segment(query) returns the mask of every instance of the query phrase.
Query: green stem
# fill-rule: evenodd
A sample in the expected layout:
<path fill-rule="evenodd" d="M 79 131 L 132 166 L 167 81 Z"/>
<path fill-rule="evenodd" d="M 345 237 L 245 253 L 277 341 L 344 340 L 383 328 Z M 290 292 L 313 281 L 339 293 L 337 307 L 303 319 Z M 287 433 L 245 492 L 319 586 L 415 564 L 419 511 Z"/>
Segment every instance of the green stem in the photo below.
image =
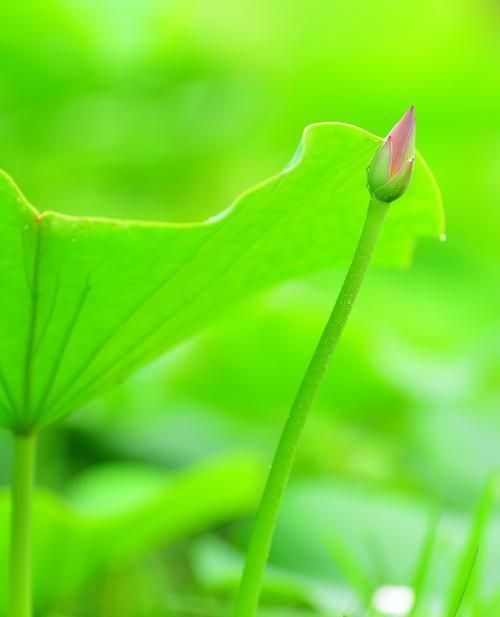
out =
<path fill-rule="evenodd" d="M 11 496 L 11 533 L 10 556 L 10 602 L 9 617 L 32 617 L 31 579 L 32 539 L 31 535 L 32 517 L 32 499 L 34 476 L 34 464 L 36 445 L 36 435 L 15 434 L 14 439 L 14 463 Z"/>
<path fill-rule="evenodd" d="M 254 617 L 257 610 L 261 587 L 279 511 L 290 475 L 303 428 L 310 410 L 314 403 L 321 384 L 350 313 L 373 253 L 389 204 L 372 199 L 369 206 L 363 230 L 350 266 L 335 305 L 305 374 L 284 427 L 274 458 L 255 521 L 246 557 L 246 561 L 235 606 L 234 617 Z"/>

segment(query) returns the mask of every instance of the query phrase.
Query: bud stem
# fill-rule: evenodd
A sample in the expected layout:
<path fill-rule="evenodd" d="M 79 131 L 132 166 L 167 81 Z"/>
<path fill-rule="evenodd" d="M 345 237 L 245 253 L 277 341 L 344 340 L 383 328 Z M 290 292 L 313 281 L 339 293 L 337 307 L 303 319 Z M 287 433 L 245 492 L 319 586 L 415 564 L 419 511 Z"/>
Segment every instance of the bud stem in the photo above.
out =
<path fill-rule="evenodd" d="M 304 376 L 284 427 L 274 458 L 256 517 L 246 557 L 246 561 L 236 601 L 234 617 L 254 617 L 257 611 L 262 582 L 276 525 L 276 521 L 290 475 L 301 435 L 308 415 L 316 399 L 318 392 L 353 306 L 372 256 L 389 204 L 371 198 L 363 229 L 349 269 L 331 314 Z"/>

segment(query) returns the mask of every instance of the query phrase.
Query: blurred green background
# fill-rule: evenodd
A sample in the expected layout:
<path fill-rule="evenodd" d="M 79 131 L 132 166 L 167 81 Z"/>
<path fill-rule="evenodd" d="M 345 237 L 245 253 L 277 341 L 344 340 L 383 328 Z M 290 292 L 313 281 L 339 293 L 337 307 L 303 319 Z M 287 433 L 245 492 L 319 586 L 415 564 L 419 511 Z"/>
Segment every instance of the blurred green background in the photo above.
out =
<path fill-rule="evenodd" d="M 13 176 L 29 199 L 39 210 L 157 220 L 201 220 L 225 208 L 240 192 L 281 169 L 293 153 L 305 124 L 320 121 L 345 121 L 384 136 L 411 103 L 416 104 L 418 147 L 432 167 L 443 194 L 447 218 L 447 242 L 422 241 L 409 271 L 371 271 L 305 436 L 273 550 L 262 615 L 337 615 L 356 606 L 356 587 L 409 583 L 431 509 L 437 504 L 445 513 L 428 597 L 440 605 L 470 514 L 489 475 L 500 468 L 500 113 L 500 7 L 494 0 L 420 0 L 417 4 L 382 0 L 217 0 L 31 0 L 0 5 L 0 166 Z M 133 523 L 133 529 L 158 525 L 155 538 L 101 566 L 80 585 L 58 584 L 58 594 L 37 590 L 39 613 L 91 617 L 135 617 L 227 614 L 259 488 L 288 408 L 341 281 L 342 272 L 334 271 L 289 284 L 227 311 L 216 325 L 44 435 L 40 450 L 39 484 L 61 493 L 80 514 L 106 510 L 125 516 L 193 466 L 201 471 L 230 456 L 244 457 L 255 472 L 231 478 L 245 495 L 217 517 L 197 520 L 197 500 L 184 494 Z M 497 566 L 484 559 L 482 587 L 486 603 L 500 583 Z M 2 434 L 0 477 L 7 484 L 10 461 L 9 439 Z M 199 486 L 201 501 L 215 489 L 208 480 Z M 67 575 L 61 570 L 46 577 L 45 585 Z M 171 535 L 162 530 L 167 520 L 180 531 Z"/>

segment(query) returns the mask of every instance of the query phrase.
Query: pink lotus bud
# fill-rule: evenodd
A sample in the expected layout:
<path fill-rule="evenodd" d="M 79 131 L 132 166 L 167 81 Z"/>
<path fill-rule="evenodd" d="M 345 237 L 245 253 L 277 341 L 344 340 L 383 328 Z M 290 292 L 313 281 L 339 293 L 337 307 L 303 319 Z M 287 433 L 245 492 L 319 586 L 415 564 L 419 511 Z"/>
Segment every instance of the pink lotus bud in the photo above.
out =
<path fill-rule="evenodd" d="M 391 202 L 400 197 L 407 189 L 411 180 L 414 162 L 415 142 L 415 122 L 414 109 L 412 105 L 404 116 L 389 134 L 375 155 L 368 170 L 368 187 L 372 196 L 380 201 Z"/>

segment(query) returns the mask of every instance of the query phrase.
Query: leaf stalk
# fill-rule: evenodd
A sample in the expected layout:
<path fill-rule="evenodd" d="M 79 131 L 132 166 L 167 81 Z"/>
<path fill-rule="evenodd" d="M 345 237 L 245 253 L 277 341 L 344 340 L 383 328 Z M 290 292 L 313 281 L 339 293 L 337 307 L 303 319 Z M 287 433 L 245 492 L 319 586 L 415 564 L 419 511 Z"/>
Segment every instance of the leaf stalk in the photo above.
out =
<path fill-rule="evenodd" d="M 11 491 L 11 524 L 10 557 L 9 617 L 32 617 L 32 508 L 36 443 L 36 434 L 14 434 L 14 461 Z"/>

